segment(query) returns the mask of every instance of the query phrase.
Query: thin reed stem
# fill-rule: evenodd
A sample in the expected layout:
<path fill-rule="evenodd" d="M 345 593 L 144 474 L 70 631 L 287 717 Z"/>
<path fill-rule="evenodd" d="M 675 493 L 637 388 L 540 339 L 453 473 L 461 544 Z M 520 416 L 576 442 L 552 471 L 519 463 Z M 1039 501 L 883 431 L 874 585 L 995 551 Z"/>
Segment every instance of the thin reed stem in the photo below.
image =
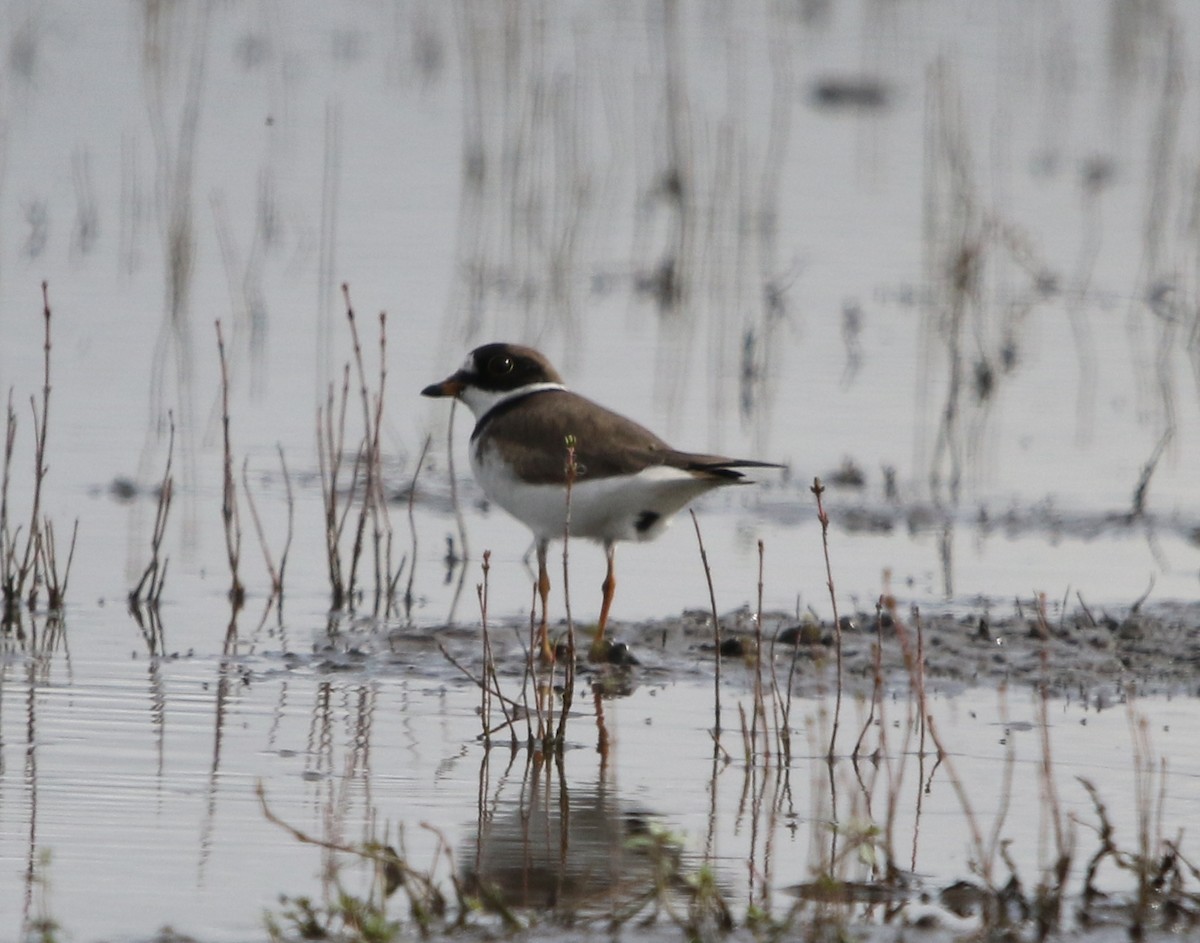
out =
<path fill-rule="evenodd" d="M 342 392 L 338 423 L 333 425 L 336 401 L 334 384 L 329 384 L 325 409 L 318 408 L 316 425 L 317 429 L 318 460 L 324 513 L 326 556 L 331 595 L 331 610 L 340 610 L 345 605 L 346 593 L 340 547 L 340 536 L 344 516 L 339 514 L 338 493 L 349 379 L 349 365 L 343 368 Z"/>
<path fill-rule="evenodd" d="M 770 742 L 768 737 L 764 696 L 763 691 L 762 637 L 765 543 L 760 538 L 757 542 L 758 560 L 758 569 L 755 622 L 755 666 L 754 689 L 754 709 L 751 724 L 750 733 L 752 742 L 757 744 L 759 723 L 762 724 L 764 751 L 764 759 L 769 762 L 771 754 Z"/>
<path fill-rule="evenodd" d="M 882 633 L 882 597 L 876 602 L 876 639 L 873 645 L 873 676 L 872 695 L 868 714 L 851 754 L 852 759 L 857 760 L 867 733 L 875 722 L 877 709 L 882 712 L 881 702 L 883 690 L 882 650 L 883 646 Z"/>
<path fill-rule="evenodd" d="M 835 636 L 836 666 L 836 679 L 835 708 L 827 757 L 832 761 L 836 753 L 836 744 L 839 728 L 843 689 L 843 673 L 842 628 L 838 610 L 837 599 L 830 558 L 828 537 L 829 525 L 829 517 L 824 508 L 822 497 L 825 489 L 819 478 L 815 478 L 810 489 L 816 498 L 818 515 L 822 534 L 822 542 L 827 580 L 827 586 L 831 602 Z"/>
<path fill-rule="evenodd" d="M 151 536 L 151 558 L 138 582 L 128 597 L 130 606 L 136 609 L 144 600 L 151 608 L 158 605 L 165 582 L 168 560 L 162 556 L 162 547 L 173 494 L 172 464 L 175 439 L 175 428 L 173 411 L 168 410 L 169 432 L 167 457 L 162 480 L 159 489 L 155 518 Z"/>
<path fill-rule="evenodd" d="M 287 524 L 285 540 L 280 556 L 278 575 L 280 603 L 282 603 L 283 592 L 286 567 L 294 534 L 295 503 L 291 480 L 282 445 L 277 443 L 277 449 L 285 490 L 287 510 Z"/>
<path fill-rule="evenodd" d="M 3 595 L 3 616 L 0 624 L 6 628 L 16 622 L 19 616 L 19 600 L 20 594 L 15 565 L 15 554 L 16 534 L 10 534 L 9 525 L 8 497 L 17 427 L 16 415 L 12 402 L 13 391 L 10 387 L 7 401 L 5 446 L 2 481 L 0 481 L 0 578 Z"/>
<path fill-rule="evenodd" d="M 44 518 L 43 525 L 45 538 L 43 542 L 44 551 L 41 564 L 48 594 L 47 605 L 50 610 L 60 612 L 64 608 L 71 567 L 76 549 L 79 526 L 79 518 L 75 519 L 65 565 L 60 575 L 58 568 L 58 559 L 52 523 L 49 518 Z"/>
<path fill-rule="evenodd" d="M 242 483 L 247 505 L 268 573 L 272 586 L 271 595 L 272 599 L 279 594 L 280 588 L 279 577 L 266 538 L 259 514 L 249 485 L 248 470 L 248 455 L 243 460 L 241 475 Z"/>
<path fill-rule="evenodd" d="M 41 533 L 41 506 L 43 485 L 47 474 L 47 468 L 45 463 L 51 388 L 51 311 L 48 300 L 48 283 L 44 280 L 41 285 L 43 300 L 43 319 L 44 325 L 42 406 L 39 414 L 36 398 L 30 400 L 33 417 L 35 442 L 34 467 L 35 473 L 29 527 L 26 536 L 26 544 L 18 574 L 18 595 L 23 595 L 24 584 L 36 566 L 36 549 Z M 36 609 L 38 580 L 34 579 L 31 585 L 27 605 L 30 610 Z"/>
<path fill-rule="evenodd" d="M 364 476 L 363 493 L 351 551 L 349 583 L 350 591 L 350 603 L 353 608 L 354 600 L 353 588 L 357 585 L 357 571 L 363 552 L 367 523 L 374 506 L 377 465 L 375 447 L 376 441 L 372 434 L 370 395 L 366 382 L 362 351 L 355 314 L 351 304 L 348 285 L 342 284 L 342 290 L 346 308 L 346 318 L 350 329 L 354 359 L 358 379 L 360 399 L 363 411 L 364 435 L 356 463 L 363 468 Z"/>
<path fill-rule="evenodd" d="M 240 547 L 241 535 L 237 505 L 230 432 L 229 395 L 229 383 L 228 366 L 220 319 L 215 321 L 221 374 L 221 396 L 224 462 L 222 515 L 228 561 L 231 573 L 231 586 L 229 594 L 235 613 L 244 602 L 245 590 L 239 576 Z"/>
<path fill-rule="evenodd" d="M 459 537 L 460 546 L 458 556 L 464 562 L 469 559 L 469 550 L 465 520 L 460 503 L 455 470 L 453 441 L 454 423 L 458 398 L 452 398 L 447 430 L 447 466 L 449 478 L 451 504 Z"/>
<path fill-rule="evenodd" d="M 721 732 L 721 689 L 722 659 L 720 629 L 714 586 L 702 535 L 695 512 L 689 509 L 697 538 L 700 555 L 709 591 L 711 611 L 713 622 L 715 664 L 714 679 L 714 724 L 713 737 L 718 746 Z"/>
<path fill-rule="evenodd" d="M 567 654 L 561 707 L 558 726 L 555 736 L 555 748 L 559 755 L 564 748 L 566 721 L 573 702 L 575 675 L 575 633 L 570 601 L 569 578 L 569 554 L 573 487 L 577 476 L 576 441 L 574 436 L 568 436 L 566 441 L 565 492 L 565 509 L 563 543 L 563 582 L 564 602 L 567 624 Z"/>
<path fill-rule="evenodd" d="M 410 618 L 415 597 L 413 592 L 418 546 L 418 534 L 415 521 L 415 500 L 417 481 L 431 446 L 432 436 L 427 435 L 422 447 L 410 484 L 407 506 L 407 516 L 410 534 L 410 561 L 408 567 L 408 576 L 404 598 L 405 617 Z M 395 577 L 397 582 L 400 574 L 398 569 Z"/>
<path fill-rule="evenodd" d="M 494 677 L 494 662 L 488 623 L 488 598 L 490 562 L 490 551 L 484 551 L 481 567 L 483 578 L 477 589 L 481 615 L 481 628 L 484 654 L 483 673 L 485 681 Z M 490 735 L 491 699 L 489 687 L 486 683 L 481 686 L 481 699 L 480 712 L 482 727 L 482 739 L 485 747 L 490 746 Z"/>

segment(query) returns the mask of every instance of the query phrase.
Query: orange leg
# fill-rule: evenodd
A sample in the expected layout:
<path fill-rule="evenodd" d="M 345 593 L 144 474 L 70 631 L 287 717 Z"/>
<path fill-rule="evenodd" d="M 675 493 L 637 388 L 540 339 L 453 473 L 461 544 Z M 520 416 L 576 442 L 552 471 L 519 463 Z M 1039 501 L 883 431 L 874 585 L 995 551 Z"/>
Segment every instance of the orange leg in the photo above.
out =
<path fill-rule="evenodd" d="M 550 588 L 550 582 L 547 569 L 547 561 L 548 541 L 539 539 L 537 543 L 538 579 L 537 589 L 541 602 L 541 616 L 540 637 L 541 655 L 544 661 L 550 662 L 554 661 L 554 653 L 549 643 L 548 636 L 548 599 Z"/>
<path fill-rule="evenodd" d="M 599 657 L 603 654 L 605 643 L 605 630 L 616 586 L 614 571 L 614 561 L 615 545 L 611 541 L 605 543 L 605 550 L 607 561 L 606 577 L 602 585 L 602 605 L 596 632 L 592 647 L 592 657 Z"/>

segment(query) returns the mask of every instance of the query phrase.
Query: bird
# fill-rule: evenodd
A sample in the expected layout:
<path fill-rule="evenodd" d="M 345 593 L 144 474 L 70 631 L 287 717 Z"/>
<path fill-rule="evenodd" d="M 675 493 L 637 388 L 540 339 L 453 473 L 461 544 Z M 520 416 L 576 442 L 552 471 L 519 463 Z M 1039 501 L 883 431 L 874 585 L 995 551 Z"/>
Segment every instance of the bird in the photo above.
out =
<path fill-rule="evenodd" d="M 570 390 L 546 357 L 534 348 L 512 343 L 490 343 L 473 349 L 459 370 L 420 391 L 426 397 L 456 397 L 470 409 L 476 421 L 470 440 L 469 456 L 474 475 L 485 495 L 532 531 L 536 549 L 541 610 L 540 646 L 543 658 L 554 659 L 548 638 L 547 612 L 550 583 L 546 567 L 549 542 L 567 535 L 567 484 L 570 475 L 569 537 L 595 540 L 603 545 L 607 563 L 599 618 L 590 657 L 602 661 L 607 650 L 605 631 L 616 587 L 614 571 L 615 545 L 622 541 L 647 541 L 660 535 L 675 514 L 699 495 L 720 487 L 752 483 L 742 469 L 783 467 L 775 463 L 676 450 L 644 426 Z"/>

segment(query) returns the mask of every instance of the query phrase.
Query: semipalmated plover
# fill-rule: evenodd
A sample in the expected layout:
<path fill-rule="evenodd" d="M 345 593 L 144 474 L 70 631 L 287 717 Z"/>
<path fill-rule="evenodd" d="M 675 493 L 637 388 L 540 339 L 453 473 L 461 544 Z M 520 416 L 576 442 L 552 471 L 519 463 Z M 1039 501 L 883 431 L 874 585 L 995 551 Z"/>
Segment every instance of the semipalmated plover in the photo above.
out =
<path fill-rule="evenodd" d="M 574 446 L 575 475 L 570 494 L 570 536 L 600 541 L 606 550 L 607 568 L 593 657 L 604 652 L 604 633 L 615 589 L 614 550 L 615 542 L 651 540 L 664 530 L 673 515 L 698 496 L 720 486 L 749 483 L 739 468 L 780 466 L 771 463 L 678 451 L 637 423 L 567 389 L 560 375 L 539 351 L 515 344 L 491 343 L 474 349 L 458 372 L 422 390 L 422 396 L 461 398 L 477 419 L 471 436 L 470 459 L 474 474 L 486 496 L 530 528 L 535 536 L 538 566 L 538 589 L 542 606 L 541 641 L 544 656 L 553 657 L 547 638 L 547 602 L 550 585 L 546 565 L 549 540 L 565 536 L 567 507 L 568 443 Z"/>

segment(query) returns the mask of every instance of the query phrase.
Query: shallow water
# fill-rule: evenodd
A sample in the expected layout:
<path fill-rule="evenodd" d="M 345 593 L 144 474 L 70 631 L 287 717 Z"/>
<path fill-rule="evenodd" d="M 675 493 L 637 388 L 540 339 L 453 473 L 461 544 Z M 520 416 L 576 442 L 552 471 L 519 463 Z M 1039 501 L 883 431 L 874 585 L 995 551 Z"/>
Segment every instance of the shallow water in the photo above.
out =
<path fill-rule="evenodd" d="M 1039 720 L 1032 691 L 930 690 L 930 709 L 953 764 L 938 764 L 928 739 L 924 757 L 904 692 L 892 690 L 883 707 L 884 764 L 837 762 L 832 778 L 823 758 L 833 698 L 793 702 L 794 758 L 788 767 L 743 765 L 736 710 L 751 711 L 747 668 L 726 661 L 723 697 L 724 757 L 713 760 L 711 660 L 686 673 L 642 672 L 630 694 L 596 704 L 585 696 L 568 723 L 568 746 L 561 769 L 531 769 L 525 752 L 479 745 L 479 692 L 418 640 L 399 637 L 369 654 L 362 643 L 287 657 L 279 640 L 264 638 L 258 654 L 225 659 L 208 654 L 150 659 L 120 627 L 102 619 L 74 622 L 69 633 L 84 643 L 35 658 L 10 657 L 4 668 L 2 808 L 3 912 L 13 915 L 49 914 L 86 939 L 146 936 L 164 925 L 215 940 L 257 937 L 263 910 L 279 910 L 277 895 L 316 892 L 323 855 L 265 819 L 255 794 L 260 782 L 273 812 L 303 832 L 345 844 L 400 833 L 408 862 L 448 880 L 450 866 L 437 850 L 441 841 L 454 850 L 458 867 L 511 888 L 513 869 L 534 865 L 519 899 L 603 914 L 646 885 L 629 829 L 663 828 L 693 868 L 708 860 L 733 903 L 748 900 L 747 867 L 752 862 L 782 908 L 790 901 L 784 888 L 807 881 L 828 856 L 835 816 L 847 836 L 867 821 L 892 823 L 895 860 L 933 893 L 971 872 L 968 821 L 952 783 L 957 776 L 980 827 L 998 826 L 1024 881 L 1036 878 L 1049 832 L 1039 804 Z M 1136 847 L 1136 807 L 1123 799 L 1146 787 L 1163 803 L 1162 834 L 1170 835 L 1200 814 L 1193 784 L 1200 771 L 1193 745 L 1199 732 L 1191 700 L 1148 700 L 1131 707 L 1056 700 L 1048 706 L 1054 771 L 1063 814 L 1077 817 L 1078 869 L 1094 849 L 1087 826 L 1099 821 L 1076 776 L 1096 783 L 1123 847 Z M 840 750 L 849 752 L 865 718 L 865 704 L 847 700 Z M 1154 769 L 1158 756 L 1170 758 L 1163 776 L 1138 784 L 1135 759 Z M 570 849 L 564 866 L 559 839 L 564 794 L 569 808 Z M 837 868 L 849 880 L 870 877 L 867 864 L 852 861 Z M 1132 742 L 1138 722 L 1146 723 L 1150 755 Z M 550 810 L 521 833 L 521 810 Z M 465 637 L 446 641 L 465 658 L 474 643 Z M 539 883 L 537 862 L 554 869 L 555 883 Z M 621 857 L 622 882 L 601 880 Z M 885 813 L 889 787 L 897 793 L 895 814 Z M 520 682 L 508 672 L 503 685 L 515 694 Z M 1123 887 L 1120 875 L 1109 875 L 1106 886 Z"/>
<path fill-rule="evenodd" d="M 40 511 L 53 521 L 60 555 L 78 518 L 64 629 L 56 636 L 40 612 L 3 636 L 0 686 L 0 938 L 45 912 L 76 939 L 133 938 L 167 924 L 209 940 L 253 938 L 277 896 L 318 890 L 321 856 L 264 819 L 253 789 L 262 780 L 273 810 L 304 831 L 359 839 L 383 822 L 402 826 L 412 860 L 436 865 L 434 823 L 462 859 L 473 854 L 482 779 L 498 811 L 525 779 L 523 763 L 478 746 L 477 692 L 437 652 L 435 636 L 476 665 L 481 551 L 490 549 L 489 620 L 521 625 L 532 601 L 525 532 L 481 499 L 465 472 L 466 413 L 453 432 L 469 563 L 447 568 L 447 538 L 464 551 L 451 511 L 445 409 L 416 393 L 454 368 L 473 344 L 502 337 L 540 345 L 575 386 L 688 447 L 789 462 L 788 472 L 696 505 L 719 612 L 757 605 L 761 558 L 764 608 L 832 617 L 811 478 L 829 481 L 830 553 L 840 610 L 871 610 L 882 591 L 927 608 L 1008 613 L 1046 593 L 1052 619 L 1079 602 L 1119 617 L 1150 587 L 1150 602 L 1195 599 L 1200 561 L 1194 468 L 1200 460 L 1192 207 L 1200 12 L 1187 5 L 1001 2 L 747 4 L 734 10 L 651 4 L 482 6 L 417 2 L 382 8 L 265 4 L 52 8 L 14 0 L 1 9 L 7 51 L 0 92 L 0 388 L 11 389 L 15 428 L 8 537 L 29 533 L 35 414 L 42 412 L 42 279 L 53 311 L 47 475 Z M 766 836 L 749 835 L 733 701 L 747 702 L 743 678 L 728 679 L 725 745 L 735 760 L 712 774 L 710 661 L 695 655 L 638 671 L 632 694 L 604 703 L 611 750 L 601 770 L 591 701 L 571 720 L 564 783 L 602 849 L 606 824 L 649 815 L 713 862 L 736 897 Z M 331 621 L 314 419 L 352 354 L 339 283 L 350 283 L 371 390 L 384 386 L 383 446 L 395 556 L 414 595 L 402 618 Z M 933 705 L 979 817 L 994 814 L 1006 745 L 1019 745 L 1006 830 L 1022 870 L 1035 872 L 1043 851 L 1028 694 L 1009 691 L 1007 738 L 997 692 L 945 689 Z M 1132 846 L 1132 749 L 1126 710 L 1057 700 L 1050 709 L 1063 804 L 1086 819 L 1090 806 L 1072 776 L 1094 776 Z M 806 881 L 825 841 L 823 700 L 798 702 L 789 806 L 756 819 L 772 832 L 771 888 Z M 228 350 L 232 449 L 240 493 L 242 462 L 274 563 L 284 549 L 288 500 L 276 447 L 284 453 L 295 500 L 284 609 L 259 621 L 270 584 L 243 492 L 240 576 L 250 596 L 228 647 L 230 575 L 221 523 L 220 374 L 213 321 L 220 318 Z M 694 527 L 685 515 L 659 541 L 618 551 L 617 625 L 711 606 Z M 1137 702 L 1167 767 L 1163 834 L 1195 816 L 1196 737 L 1188 700 Z M 923 806 L 919 833 L 902 802 L 897 829 L 930 887 L 968 873 L 962 810 L 943 779 Z M 168 415 L 177 427 L 160 635 L 146 636 L 124 607 L 148 558 L 156 488 L 166 463 Z M 593 619 L 604 561 L 596 547 L 571 545 L 570 598 L 575 619 Z M 846 762 L 838 763 L 840 817 L 855 813 Z M 386 381 L 380 381 L 376 312 L 387 309 Z M 865 475 L 861 488 L 832 484 L 847 459 Z M 411 509 L 402 498 L 431 435 Z M 361 433 L 354 381 L 346 447 Z M 555 619 L 565 611 L 556 559 Z M 1130 517 L 1144 475 L 1143 512 Z"/>

